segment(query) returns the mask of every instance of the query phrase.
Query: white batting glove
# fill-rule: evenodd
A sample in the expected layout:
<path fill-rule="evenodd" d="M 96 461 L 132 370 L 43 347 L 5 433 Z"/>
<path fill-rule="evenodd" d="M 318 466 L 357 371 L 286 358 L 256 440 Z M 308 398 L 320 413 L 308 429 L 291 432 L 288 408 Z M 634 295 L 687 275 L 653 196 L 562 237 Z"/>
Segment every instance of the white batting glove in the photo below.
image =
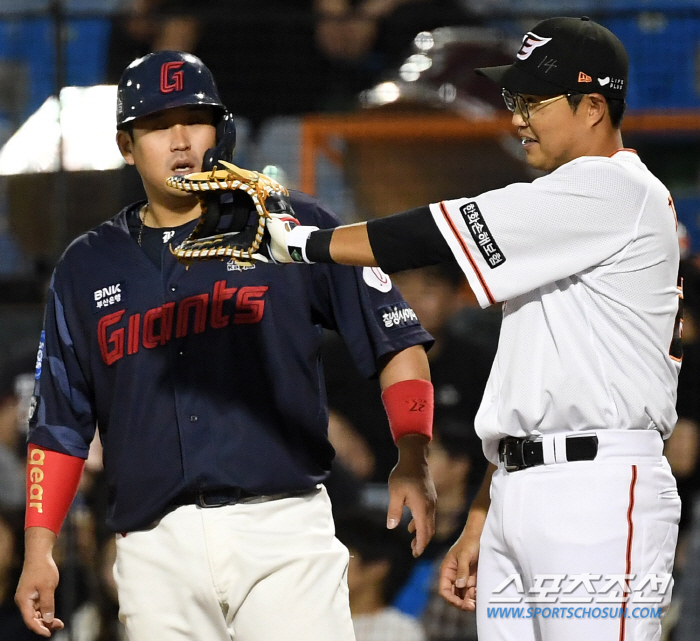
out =
<path fill-rule="evenodd" d="M 266 228 L 269 235 L 268 251 L 273 261 L 277 263 L 313 263 L 306 257 L 306 245 L 309 235 L 320 228 L 314 226 L 301 226 L 298 220 L 287 213 L 279 214 L 271 213 L 266 222 Z"/>

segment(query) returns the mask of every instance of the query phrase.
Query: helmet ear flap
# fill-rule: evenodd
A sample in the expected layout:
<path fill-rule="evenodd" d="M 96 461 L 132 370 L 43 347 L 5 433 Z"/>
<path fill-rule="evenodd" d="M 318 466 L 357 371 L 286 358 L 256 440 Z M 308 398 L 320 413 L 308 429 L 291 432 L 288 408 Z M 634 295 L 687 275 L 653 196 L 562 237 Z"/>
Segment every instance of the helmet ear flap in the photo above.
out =
<path fill-rule="evenodd" d="M 215 147 L 208 149 L 205 153 L 203 158 L 202 171 L 211 171 L 219 160 L 223 160 L 232 164 L 236 143 L 236 133 L 235 124 L 232 116 L 227 110 L 224 114 L 217 125 L 216 139 L 218 144 Z"/>
<path fill-rule="evenodd" d="M 231 153 L 231 158 L 222 158 L 228 162 L 231 162 L 236 143 L 236 132 L 235 123 L 232 114 L 226 110 L 220 119 L 217 125 L 217 142 L 221 142 L 226 138 L 229 142 L 231 148 L 230 155 Z"/>
<path fill-rule="evenodd" d="M 204 236 L 214 235 L 223 217 L 227 217 L 226 224 L 229 231 L 239 231 L 246 227 L 250 211 L 255 208 L 251 201 L 251 197 L 242 191 L 228 192 L 217 192 L 202 194 L 206 210 L 201 223 L 202 227 L 201 232 Z M 205 152 L 202 165 L 202 172 L 210 172 L 217 166 L 221 169 L 221 160 L 232 163 L 236 142 L 236 133 L 235 124 L 232 116 L 227 110 L 217 124 L 217 145 Z"/>

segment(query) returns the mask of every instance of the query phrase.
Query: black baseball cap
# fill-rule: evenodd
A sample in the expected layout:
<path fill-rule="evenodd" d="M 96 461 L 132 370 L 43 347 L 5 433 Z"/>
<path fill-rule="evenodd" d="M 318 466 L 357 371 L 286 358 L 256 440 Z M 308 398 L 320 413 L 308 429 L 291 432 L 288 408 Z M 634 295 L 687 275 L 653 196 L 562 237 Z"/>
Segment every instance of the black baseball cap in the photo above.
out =
<path fill-rule="evenodd" d="M 611 31 L 588 18 L 557 17 L 543 20 L 524 36 L 514 64 L 476 69 L 476 73 L 486 77 L 513 93 L 546 96 L 569 92 L 586 93 L 599 93 L 608 98 L 625 99 L 628 80 L 628 56 L 623 44 Z"/>

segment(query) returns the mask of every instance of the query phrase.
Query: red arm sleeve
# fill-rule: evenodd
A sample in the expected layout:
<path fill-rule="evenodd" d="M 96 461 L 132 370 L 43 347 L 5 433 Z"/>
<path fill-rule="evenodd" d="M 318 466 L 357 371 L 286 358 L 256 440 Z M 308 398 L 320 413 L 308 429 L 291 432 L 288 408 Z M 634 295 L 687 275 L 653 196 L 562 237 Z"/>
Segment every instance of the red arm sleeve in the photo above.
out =
<path fill-rule="evenodd" d="M 382 392 L 382 399 L 387 415 L 392 435 L 396 443 L 403 436 L 407 434 L 423 434 L 431 440 L 434 408 L 434 392 L 432 383 L 426 380 L 418 379 L 400 381 L 388 387 Z"/>
<path fill-rule="evenodd" d="M 76 493 L 85 463 L 84 459 L 67 455 L 30 444 L 28 448 L 26 509 L 25 528 L 37 526 L 49 529 L 58 535 Z"/>

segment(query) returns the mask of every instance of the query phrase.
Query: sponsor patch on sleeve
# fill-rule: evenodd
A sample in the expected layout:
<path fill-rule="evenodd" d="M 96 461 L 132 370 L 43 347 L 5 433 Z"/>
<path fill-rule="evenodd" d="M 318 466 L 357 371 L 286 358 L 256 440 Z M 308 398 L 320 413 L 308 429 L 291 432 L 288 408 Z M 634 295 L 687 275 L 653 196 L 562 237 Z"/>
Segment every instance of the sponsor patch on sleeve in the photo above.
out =
<path fill-rule="evenodd" d="M 483 257 L 491 269 L 495 268 L 506 262 L 506 258 L 493 238 L 491 233 L 485 222 L 476 202 L 471 201 L 460 207 L 460 211 L 473 239 L 480 251 Z"/>
<path fill-rule="evenodd" d="M 369 286 L 383 293 L 391 291 L 393 285 L 389 276 L 378 267 L 363 267 L 363 281 Z"/>
<path fill-rule="evenodd" d="M 382 307 L 377 310 L 381 322 L 384 328 L 391 330 L 403 328 L 420 324 L 419 320 L 415 312 L 409 306 L 407 302 L 394 305 Z"/>
<path fill-rule="evenodd" d="M 45 332 L 43 329 L 40 336 L 40 341 L 36 358 L 35 369 L 35 380 L 39 380 L 41 375 L 42 365 L 45 349 Z"/>

